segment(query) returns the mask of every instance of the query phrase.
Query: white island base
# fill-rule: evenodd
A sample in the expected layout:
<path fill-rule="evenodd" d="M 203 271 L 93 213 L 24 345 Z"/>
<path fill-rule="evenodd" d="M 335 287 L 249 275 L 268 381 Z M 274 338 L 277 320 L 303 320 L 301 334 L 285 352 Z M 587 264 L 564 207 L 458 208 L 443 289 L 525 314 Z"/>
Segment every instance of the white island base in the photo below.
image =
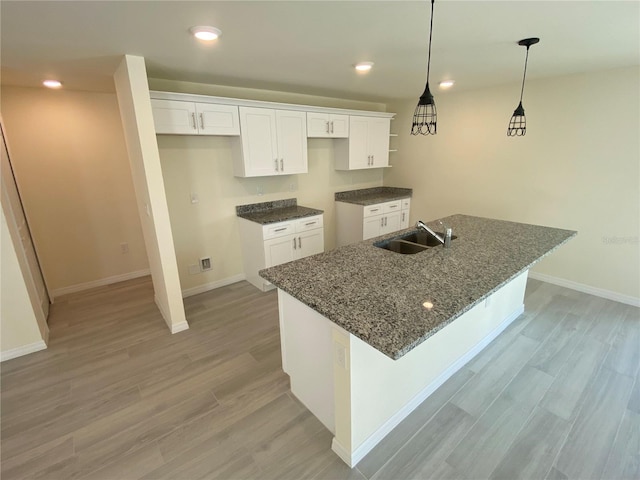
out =
<path fill-rule="evenodd" d="M 283 370 L 290 376 L 292 393 L 334 434 L 332 448 L 350 467 L 354 466 L 395 427 L 443 383 L 484 348 L 524 311 L 524 295 L 528 269 L 399 359 L 393 360 L 286 293 L 278 289 Z"/>

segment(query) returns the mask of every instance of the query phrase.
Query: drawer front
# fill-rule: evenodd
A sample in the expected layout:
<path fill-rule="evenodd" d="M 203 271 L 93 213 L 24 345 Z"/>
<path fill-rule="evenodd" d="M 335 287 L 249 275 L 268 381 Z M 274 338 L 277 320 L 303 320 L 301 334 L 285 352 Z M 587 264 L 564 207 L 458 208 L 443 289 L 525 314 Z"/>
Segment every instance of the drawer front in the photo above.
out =
<path fill-rule="evenodd" d="M 401 199 L 402 205 L 402 210 L 405 210 L 410 208 L 411 198 Z"/>
<path fill-rule="evenodd" d="M 364 218 L 382 214 L 383 213 L 384 213 L 383 207 L 384 209 L 384 204 L 374 204 L 372 205 L 364 206 L 363 215 Z"/>
<path fill-rule="evenodd" d="M 322 214 L 317 216 L 301 218 L 296 221 L 296 231 L 297 233 L 315 229 L 322 228 L 323 226 L 323 218 Z"/>
<path fill-rule="evenodd" d="M 294 222 L 280 222 L 263 226 L 263 239 L 268 239 L 275 238 L 290 234 L 295 233 L 295 226 Z"/>
<path fill-rule="evenodd" d="M 387 202 L 383 204 L 383 213 L 390 213 L 398 211 L 402 210 L 401 209 L 401 200 L 396 200 L 398 201 Z"/>

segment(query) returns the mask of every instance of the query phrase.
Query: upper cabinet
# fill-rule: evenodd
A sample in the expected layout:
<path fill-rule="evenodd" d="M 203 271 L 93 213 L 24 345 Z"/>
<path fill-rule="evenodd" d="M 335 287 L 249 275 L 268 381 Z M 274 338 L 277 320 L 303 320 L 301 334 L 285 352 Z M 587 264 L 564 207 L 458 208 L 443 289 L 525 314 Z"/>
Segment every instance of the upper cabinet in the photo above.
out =
<path fill-rule="evenodd" d="M 307 138 L 332 138 L 336 170 L 352 170 L 388 167 L 390 123 L 393 113 L 344 109 L 268 102 L 192 94 L 151 91 L 150 96 L 156 134 L 202 135 L 219 135 L 230 136 L 229 143 L 232 151 L 234 175 L 238 177 L 251 177 L 308 173 Z"/>
<path fill-rule="evenodd" d="M 310 138 L 348 138 L 349 134 L 349 116 L 347 115 L 320 113 L 321 112 L 307 112 L 307 136 Z"/>
<path fill-rule="evenodd" d="M 307 125 L 306 112 L 302 111 L 249 107 L 239 106 L 241 132 L 241 153 L 234 156 L 234 176 L 247 177 L 305 173 L 308 171 L 307 150 Z"/>
<path fill-rule="evenodd" d="M 355 116 L 349 116 L 349 138 L 336 144 L 335 163 L 337 170 L 350 170 L 389 167 L 389 148 L 390 118 Z"/>
<path fill-rule="evenodd" d="M 156 134 L 205 135 L 240 135 L 238 106 L 157 99 L 152 98 L 151 102 Z"/>

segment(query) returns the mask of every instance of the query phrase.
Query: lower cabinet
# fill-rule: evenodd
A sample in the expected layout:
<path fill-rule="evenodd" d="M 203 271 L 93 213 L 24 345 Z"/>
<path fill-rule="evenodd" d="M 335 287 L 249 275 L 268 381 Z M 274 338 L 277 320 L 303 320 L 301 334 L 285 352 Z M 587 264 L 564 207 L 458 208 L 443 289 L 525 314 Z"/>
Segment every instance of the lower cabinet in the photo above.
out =
<path fill-rule="evenodd" d="M 337 232 L 337 246 L 341 246 L 394 232 L 409 227 L 410 198 L 403 199 L 365 206 L 343 202 L 336 202 Z"/>
<path fill-rule="evenodd" d="M 240 230 L 243 250 L 244 270 L 247 281 L 264 291 L 273 288 L 270 282 L 263 279 L 258 274 L 259 270 L 320 253 L 324 252 L 324 238 L 323 215 L 317 215 L 273 224 L 263 225 L 240 218 Z"/>

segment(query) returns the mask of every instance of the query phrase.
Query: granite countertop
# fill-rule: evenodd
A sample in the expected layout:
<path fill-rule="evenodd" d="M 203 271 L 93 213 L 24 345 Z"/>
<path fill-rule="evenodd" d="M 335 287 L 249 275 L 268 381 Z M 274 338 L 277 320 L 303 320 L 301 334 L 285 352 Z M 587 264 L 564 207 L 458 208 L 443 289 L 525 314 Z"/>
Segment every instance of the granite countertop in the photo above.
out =
<path fill-rule="evenodd" d="M 263 225 L 268 224 L 322 214 L 322 210 L 315 209 L 297 205 L 297 199 L 291 199 L 279 200 L 268 202 L 236 206 L 236 212 L 237 216 Z"/>
<path fill-rule="evenodd" d="M 373 246 L 379 241 L 398 236 L 415 229 L 409 229 L 373 239 L 348 245 L 337 249 L 260 271 L 262 277 L 392 359 L 398 359 L 520 274 L 575 235 L 574 231 L 454 214 L 441 220 L 458 236 L 448 249 L 438 246 L 414 255 L 403 255 Z M 432 302 L 433 308 L 427 311 L 423 306 L 424 301 Z M 438 230 L 439 222 L 428 222 L 431 228 Z"/>
<path fill-rule="evenodd" d="M 391 201 L 411 197 L 412 195 L 412 189 L 408 188 L 384 187 L 372 187 L 374 188 L 361 189 L 335 193 L 335 201 L 339 201 L 347 203 L 351 203 L 361 205 L 369 205 Z"/>

